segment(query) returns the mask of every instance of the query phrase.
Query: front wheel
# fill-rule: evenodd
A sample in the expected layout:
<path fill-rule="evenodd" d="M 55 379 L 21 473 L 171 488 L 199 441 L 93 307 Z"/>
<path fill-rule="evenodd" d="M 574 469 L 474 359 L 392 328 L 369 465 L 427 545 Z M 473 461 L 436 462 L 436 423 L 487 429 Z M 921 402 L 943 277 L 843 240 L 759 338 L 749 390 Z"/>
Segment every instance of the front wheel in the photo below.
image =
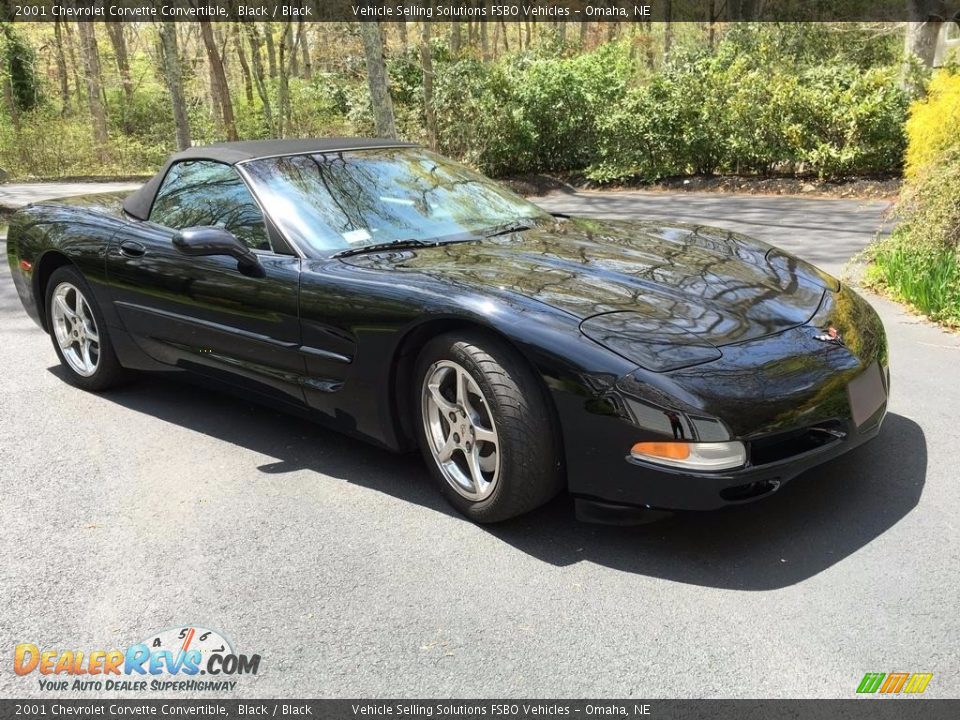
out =
<path fill-rule="evenodd" d="M 523 359 L 503 342 L 480 332 L 447 333 L 432 340 L 422 351 L 418 362 L 419 413 L 418 432 L 423 455 L 446 498 L 462 513 L 478 522 L 499 522 L 526 512 L 550 500 L 562 487 L 559 439 L 550 402 L 540 381 Z"/>
<path fill-rule="evenodd" d="M 87 283 L 80 272 L 72 267 L 64 266 L 54 271 L 47 286 L 46 302 L 47 324 L 57 354 L 71 383 L 84 389 L 97 391 L 106 389 L 124 380 L 124 372 L 114 353 L 106 325 Z"/>

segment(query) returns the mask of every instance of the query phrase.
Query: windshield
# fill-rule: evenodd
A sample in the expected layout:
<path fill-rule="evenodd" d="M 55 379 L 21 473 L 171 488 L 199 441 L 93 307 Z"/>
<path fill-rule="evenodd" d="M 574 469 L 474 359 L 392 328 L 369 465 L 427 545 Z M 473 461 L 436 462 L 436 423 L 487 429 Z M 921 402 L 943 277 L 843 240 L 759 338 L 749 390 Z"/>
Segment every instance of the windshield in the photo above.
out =
<path fill-rule="evenodd" d="M 266 158 L 243 163 L 243 168 L 256 193 L 278 227 L 292 242 L 324 252 L 403 240 L 437 241 L 454 240 L 485 234 L 517 221 L 530 225 L 552 219 L 544 211 L 478 173 L 419 148 L 394 148 Z"/>

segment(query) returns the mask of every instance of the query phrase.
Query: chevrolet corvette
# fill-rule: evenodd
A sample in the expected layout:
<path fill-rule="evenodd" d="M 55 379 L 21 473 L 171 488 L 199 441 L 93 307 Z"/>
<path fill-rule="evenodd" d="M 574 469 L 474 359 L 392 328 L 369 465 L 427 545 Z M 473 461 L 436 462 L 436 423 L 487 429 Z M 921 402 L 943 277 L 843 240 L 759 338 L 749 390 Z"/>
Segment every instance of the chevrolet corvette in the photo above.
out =
<path fill-rule="evenodd" d="M 735 232 L 679 222 L 609 221 L 550 214 L 485 177 L 413 144 L 387 140 L 324 139 L 223 143 L 175 153 L 155 177 L 131 194 L 99 194 L 32 204 L 11 219 L 7 249 L 13 280 L 26 312 L 49 334 L 68 381 L 85 390 L 104 391 L 139 371 L 187 372 L 398 452 L 420 449 L 440 491 L 456 509 L 477 522 L 501 521 L 532 510 L 565 489 L 574 497 L 578 518 L 602 522 L 636 522 L 664 511 L 715 509 L 767 497 L 804 471 L 845 453 L 880 433 L 890 380 L 884 329 L 872 308 L 849 287 L 797 257 Z"/>

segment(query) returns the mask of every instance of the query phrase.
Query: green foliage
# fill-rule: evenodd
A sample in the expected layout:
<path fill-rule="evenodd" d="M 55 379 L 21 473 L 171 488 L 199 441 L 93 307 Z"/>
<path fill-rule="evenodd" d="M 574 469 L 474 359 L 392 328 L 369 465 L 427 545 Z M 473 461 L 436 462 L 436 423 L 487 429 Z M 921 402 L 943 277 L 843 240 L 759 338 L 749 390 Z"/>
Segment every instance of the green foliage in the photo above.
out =
<path fill-rule="evenodd" d="M 960 258 L 955 250 L 918 245 L 903 231 L 898 230 L 887 240 L 874 249 L 874 264 L 869 268 L 867 279 L 870 284 L 888 290 L 896 299 L 907 302 L 934 320 L 953 327 L 960 327 Z"/>
<path fill-rule="evenodd" d="M 12 177 L 25 178 L 37 177 L 42 178 L 99 175 L 144 175 L 153 173 L 171 151 L 172 147 L 149 142 L 135 136 L 126 136 L 118 132 L 112 135 L 109 155 L 105 156 L 94 146 L 88 119 L 79 117 L 62 118 L 53 108 L 41 107 L 21 117 L 21 128 L 19 134 L 9 123 L 0 123 L 0 166 L 9 172 Z"/>
<path fill-rule="evenodd" d="M 871 38 L 863 37 L 859 46 L 873 48 L 867 56 L 892 61 L 889 65 L 864 69 L 861 58 L 849 57 L 836 35 L 811 26 L 737 27 L 712 54 L 699 45 L 680 48 L 665 67 L 652 74 L 640 68 L 627 43 L 614 43 L 574 57 L 547 57 L 534 52 L 509 56 L 489 66 L 467 59 L 439 68 L 436 101 L 441 150 L 468 159 L 492 174 L 545 171 L 580 171 L 600 182 L 638 177 L 645 180 L 694 173 L 812 173 L 824 178 L 899 171 L 905 143 L 902 128 L 908 98 L 898 85 L 898 67 L 886 45 L 873 47 Z"/>
<path fill-rule="evenodd" d="M 952 326 L 960 326 L 960 139 L 956 130 L 960 124 L 960 77 L 948 71 L 942 71 L 932 78 L 927 98 L 912 104 L 908 124 L 907 179 L 895 212 L 900 223 L 890 237 L 876 244 L 872 251 L 874 263 L 869 270 L 868 279 L 916 307 L 936 320 Z"/>
<path fill-rule="evenodd" d="M 30 111 L 41 103 L 40 83 L 35 66 L 36 58 L 34 50 L 11 23 L 3 23 L 1 38 L 3 44 L 2 51 L 4 62 L 4 74 L 9 79 L 13 100 L 20 112 Z"/>
<path fill-rule="evenodd" d="M 546 172 L 577 173 L 599 182 L 638 178 L 645 180 L 695 173 L 810 173 L 828 177 L 898 171 L 904 146 L 902 125 L 907 99 L 898 86 L 899 44 L 896 38 L 851 24 L 732 24 L 713 49 L 708 48 L 703 31 L 694 24 L 673 25 L 674 48 L 664 61 L 657 34 L 623 32 L 624 38 L 585 53 L 541 27 L 533 47 L 481 63 L 477 48 L 467 48 L 453 58 L 441 31 L 432 40 L 434 100 L 439 150 L 494 175 Z M 132 52 L 133 98 L 125 97 L 113 63 L 104 61 L 110 142 L 106 148 L 93 149 L 84 97 L 73 98 L 63 118 L 41 104 L 23 112 L 20 136 L 7 127 L 0 130 L 0 163 L 16 177 L 149 171 L 173 148 L 174 129 L 169 96 L 150 51 Z M 336 29 L 347 50 L 327 53 L 311 79 L 288 78 L 289 111 L 282 129 L 285 136 L 369 135 L 374 132 L 364 59 L 356 50 L 356 27 L 345 25 Z M 423 83 L 418 42 L 388 53 L 388 70 L 398 132 L 405 139 L 425 141 Z M 241 138 L 267 138 L 280 133 L 280 79 L 263 78 L 270 114 L 256 89 L 248 102 L 236 61 L 230 86 L 237 129 Z M 212 107 L 208 75 L 202 62 L 183 62 L 190 127 L 195 144 L 223 139 L 223 131 Z M 20 32 L 51 59 L 50 29 L 36 28 Z M 55 75 L 46 81 L 32 76 L 37 94 Z M 647 50 L 653 50 L 657 66 L 650 67 Z M 23 51 L 30 51 L 30 44 L 16 40 Z"/>
<path fill-rule="evenodd" d="M 876 284 L 887 288 L 896 296 L 911 303 L 934 319 L 955 326 L 960 326 L 960 148 L 950 148 L 924 166 L 907 183 L 897 207 L 897 217 L 901 221 L 891 236 L 875 245 L 872 252 L 874 262 L 868 278 Z"/>
<path fill-rule="evenodd" d="M 622 99 L 632 68 L 627 47 L 622 44 L 610 44 L 590 53 L 569 57 L 548 57 L 541 47 L 529 53 L 510 55 L 493 64 L 485 64 L 468 57 L 454 63 L 436 66 L 435 103 L 438 126 L 438 140 L 442 151 L 465 158 L 493 174 L 581 170 L 590 163 L 597 146 L 597 120 L 605 110 Z"/>
<path fill-rule="evenodd" d="M 736 38 L 722 43 L 716 54 L 677 59 L 647 84 L 630 89 L 623 103 L 600 120 L 603 129 L 596 159 L 587 174 L 599 181 L 635 176 L 647 179 L 692 173 L 815 173 L 822 178 L 898 171 L 904 147 L 902 127 L 907 98 L 897 85 L 897 71 L 894 66 L 864 70 L 850 64 L 797 66 L 789 62 L 764 62 L 768 49 L 752 55 L 737 48 Z"/>

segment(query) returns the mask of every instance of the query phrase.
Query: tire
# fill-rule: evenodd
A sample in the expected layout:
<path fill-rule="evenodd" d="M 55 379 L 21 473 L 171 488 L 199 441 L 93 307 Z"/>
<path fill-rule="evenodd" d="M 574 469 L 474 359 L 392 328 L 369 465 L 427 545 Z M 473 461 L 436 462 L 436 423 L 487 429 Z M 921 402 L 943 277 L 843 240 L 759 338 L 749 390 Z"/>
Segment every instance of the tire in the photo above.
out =
<path fill-rule="evenodd" d="M 71 384 L 89 391 L 102 391 L 114 386 L 126 379 L 126 373 L 117 359 L 109 335 L 109 331 L 89 285 L 79 271 L 71 266 L 63 266 L 53 272 L 47 284 L 45 296 L 45 307 L 48 327 L 53 346 Z M 80 303 L 82 322 L 77 322 L 77 303 Z"/>
<path fill-rule="evenodd" d="M 496 523 L 523 514 L 549 501 L 564 487 L 559 437 L 552 404 L 542 383 L 522 357 L 500 340 L 482 332 L 464 331 L 444 334 L 431 340 L 422 350 L 417 362 L 414 405 L 419 443 L 427 465 L 447 500 L 460 512 L 478 523 Z"/>

